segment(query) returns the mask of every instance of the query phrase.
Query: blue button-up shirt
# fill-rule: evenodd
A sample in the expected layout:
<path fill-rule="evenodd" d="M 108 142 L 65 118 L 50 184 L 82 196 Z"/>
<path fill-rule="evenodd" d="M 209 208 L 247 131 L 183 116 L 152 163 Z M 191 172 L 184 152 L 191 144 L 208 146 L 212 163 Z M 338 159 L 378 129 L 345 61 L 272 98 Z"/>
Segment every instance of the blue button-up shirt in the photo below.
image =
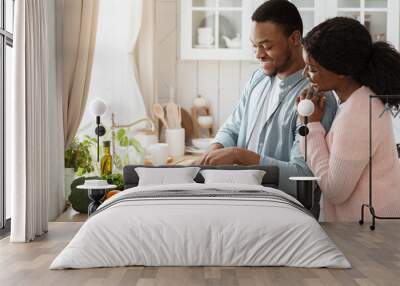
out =
<path fill-rule="evenodd" d="M 296 97 L 309 85 L 309 80 L 302 76 L 301 70 L 286 78 L 281 83 L 281 91 L 279 95 L 279 103 L 270 117 L 268 118 L 260 132 L 258 153 L 261 157 L 260 162 L 261 165 L 273 165 L 279 167 L 280 179 L 279 188 L 289 194 L 295 196 L 296 190 L 295 182 L 288 180 L 292 176 L 311 176 L 312 174 L 307 165 L 300 151 L 299 136 L 297 130 L 301 124 L 297 119 L 296 105 L 295 103 Z M 257 121 L 261 118 L 260 114 L 263 110 L 263 104 L 267 97 L 272 95 L 269 92 L 273 78 L 265 74 L 261 68 L 253 74 L 244 91 L 238 104 L 231 115 L 221 127 L 217 133 L 214 142 L 222 144 L 225 147 L 232 147 L 236 146 L 247 150 L 249 141 Z M 328 133 L 337 109 L 337 102 L 332 92 L 327 92 L 326 97 L 325 113 L 321 122 Z"/>

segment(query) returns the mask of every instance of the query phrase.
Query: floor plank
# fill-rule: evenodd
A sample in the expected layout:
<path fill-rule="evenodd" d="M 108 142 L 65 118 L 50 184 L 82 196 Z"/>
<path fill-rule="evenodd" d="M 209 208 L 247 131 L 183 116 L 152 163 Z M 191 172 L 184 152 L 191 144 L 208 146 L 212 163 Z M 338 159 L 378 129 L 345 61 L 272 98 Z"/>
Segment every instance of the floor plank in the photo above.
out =
<path fill-rule="evenodd" d="M 76 211 L 70 206 L 57 218 L 56 222 L 83 222 L 87 220 L 88 215 L 84 213 L 80 213 Z"/>
<path fill-rule="evenodd" d="M 293 285 L 342 285 L 381 286 L 400 285 L 399 279 L 400 267 L 400 222 L 394 221 L 380 221 L 377 225 L 377 229 L 373 232 L 369 230 L 368 225 L 360 226 L 356 223 L 340 224 L 323 223 L 322 225 L 331 238 L 345 254 L 352 264 L 353 268 L 348 270 L 336 269 L 314 269 L 279 267 L 129 267 L 90 269 L 80 270 L 65 270 L 49 271 L 48 267 L 57 254 L 65 247 L 82 225 L 82 222 L 53 222 L 49 224 L 49 233 L 29 244 L 9 243 L 8 237 L 0 241 L 0 285 L 4 286 L 25 285 L 68 285 L 125 285 L 148 286 L 178 286 L 182 285 L 207 286 L 223 285 L 236 286 Z"/>

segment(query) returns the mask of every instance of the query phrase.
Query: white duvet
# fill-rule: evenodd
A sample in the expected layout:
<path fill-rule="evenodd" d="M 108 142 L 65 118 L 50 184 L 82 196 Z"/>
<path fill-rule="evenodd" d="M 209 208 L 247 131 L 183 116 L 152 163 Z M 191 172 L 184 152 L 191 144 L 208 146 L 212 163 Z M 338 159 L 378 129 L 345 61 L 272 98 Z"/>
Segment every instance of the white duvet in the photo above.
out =
<path fill-rule="evenodd" d="M 295 201 L 293 198 L 276 189 L 251 185 L 213 184 L 192 184 L 138 187 L 126 190 L 112 197 L 100 206 L 103 210 L 88 219 L 73 239 L 51 264 L 50 269 L 108 267 L 135 265 L 156 266 L 281 266 L 349 268 L 350 264 L 323 230 L 315 219 L 295 207 L 285 204 L 254 198 L 164 198 L 159 198 L 125 201 L 114 204 L 112 203 L 133 192 L 173 190 L 202 190 L 206 188 L 215 188 L 221 190 L 263 190 L 281 195 Z"/>

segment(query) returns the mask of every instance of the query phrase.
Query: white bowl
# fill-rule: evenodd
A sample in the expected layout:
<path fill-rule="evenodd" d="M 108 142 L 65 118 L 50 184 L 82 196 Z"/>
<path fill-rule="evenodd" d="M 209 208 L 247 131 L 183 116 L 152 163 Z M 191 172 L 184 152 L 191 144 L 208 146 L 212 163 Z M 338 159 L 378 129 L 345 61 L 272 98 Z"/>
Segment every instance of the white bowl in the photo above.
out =
<path fill-rule="evenodd" d="M 210 146 L 211 145 L 214 138 L 194 138 L 196 139 L 192 139 L 192 142 L 193 146 L 199 149 L 203 150 L 207 150 Z"/>

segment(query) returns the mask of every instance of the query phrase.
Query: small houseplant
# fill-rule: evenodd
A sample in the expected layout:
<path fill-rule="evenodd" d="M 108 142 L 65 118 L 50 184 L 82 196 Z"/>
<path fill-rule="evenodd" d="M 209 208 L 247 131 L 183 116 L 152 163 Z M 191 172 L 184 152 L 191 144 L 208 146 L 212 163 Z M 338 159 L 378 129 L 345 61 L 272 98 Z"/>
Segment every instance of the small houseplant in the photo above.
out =
<path fill-rule="evenodd" d="M 75 176 L 81 176 L 90 173 L 94 171 L 94 167 L 93 162 L 91 155 L 90 150 L 96 143 L 96 139 L 85 136 L 83 141 L 80 141 L 75 137 L 73 141 L 65 152 L 64 158 L 65 160 L 65 198 L 68 198 L 71 191 L 71 184 Z"/>
<path fill-rule="evenodd" d="M 90 173 L 94 171 L 93 161 L 91 155 L 90 150 L 96 142 L 96 138 L 90 138 L 89 136 L 85 136 L 85 138 L 83 141 L 79 141 L 76 136 L 71 144 L 65 152 L 65 168 L 73 168 L 77 176 L 81 176 L 85 174 Z"/>

